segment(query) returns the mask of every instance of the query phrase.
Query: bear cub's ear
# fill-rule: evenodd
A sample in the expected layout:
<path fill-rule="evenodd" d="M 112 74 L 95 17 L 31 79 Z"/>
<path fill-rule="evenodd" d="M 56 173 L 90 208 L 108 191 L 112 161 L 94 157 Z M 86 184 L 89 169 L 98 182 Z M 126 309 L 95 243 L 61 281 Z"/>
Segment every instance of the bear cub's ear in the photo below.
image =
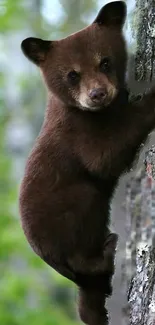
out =
<path fill-rule="evenodd" d="M 51 41 L 45 41 L 41 39 L 31 37 L 26 39 L 21 43 L 21 47 L 23 52 L 27 58 L 37 65 L 41 65 L 39 64 L 44 61 L 46 57 L 46 55 L 50 48 L 52 43 Z"/>
<path fill-rule="evenodd" d="M 100 25 L 112 26 L 117 28 L 122 29 L 125 22 L 127 12 L 127 8 L 125 2 L 123 1 L 115 1 L 110 3 L 109 3 L 102 8 L 99 13 L 97 17 L 94 22 Z"/>

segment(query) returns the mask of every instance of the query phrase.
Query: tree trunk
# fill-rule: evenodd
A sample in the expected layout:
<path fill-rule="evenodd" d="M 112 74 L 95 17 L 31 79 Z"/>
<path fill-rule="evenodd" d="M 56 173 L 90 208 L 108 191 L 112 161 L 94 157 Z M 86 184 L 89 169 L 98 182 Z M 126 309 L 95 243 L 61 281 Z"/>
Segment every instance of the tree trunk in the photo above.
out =
<path fill-rule="evenodd" d="M 124 307 L 125 324 L 136 325 L 155 325 L 155 251 L 154 247 L 155 221 L 155 182 L 146 173 L 144 166 L 143 166 L 127 186 L 126 207 L 127 222 L 126 226 L 127 232 L 126 255 L 126 259 L 124 267 L 124 273 L 126 280 L 126 288 L 129 288 L 128 301 L 128 305 Z M 133 30 L 136 30 L 136 42 L 137 48 L 135 56 L 135 67 L 134 72 L 136 81 L 141 82 L 146 82 L 148 87 L 153 80 L 155 80 L 155 0 L 136 0 L 136 9 L 133 22 Z"/>
<path fill-rule="evenodd" d="M 136 259 L 137 264 L 136 265 L 136 273 L 131 283 L 128 297 L 130 306 L 130 325 L 155 325 L 155 248 L 148 248 L 147 246 L 143 245 L 138 251 Z"/>
<path fill-rule="evenodd" d="M 149 82 L 155 79 L 155 23 L 155 0 L 137 0 L 136 3 L 136 8 L 135 19 L 136 23 L 134 23 L 134 27 L 136 28 L 137 32 L 136 38 L 137 46 L 137 51 L 135 59 L 135 79 L 139 81 L 145 81 Z"/>

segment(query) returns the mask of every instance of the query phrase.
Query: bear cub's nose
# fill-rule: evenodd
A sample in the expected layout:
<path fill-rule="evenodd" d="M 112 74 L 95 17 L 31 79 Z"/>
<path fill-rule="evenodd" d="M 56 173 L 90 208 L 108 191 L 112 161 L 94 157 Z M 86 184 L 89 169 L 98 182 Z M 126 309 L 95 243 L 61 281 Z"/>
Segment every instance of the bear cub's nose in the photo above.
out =
<path fill-rule="evenodd" d="M 90 97 L 92 101 L 97 103 L 102 102 L 105 98 L 107 94 L 106 90 L 103 88 L 95 88 L 90 92 L 89 97 Z"/>

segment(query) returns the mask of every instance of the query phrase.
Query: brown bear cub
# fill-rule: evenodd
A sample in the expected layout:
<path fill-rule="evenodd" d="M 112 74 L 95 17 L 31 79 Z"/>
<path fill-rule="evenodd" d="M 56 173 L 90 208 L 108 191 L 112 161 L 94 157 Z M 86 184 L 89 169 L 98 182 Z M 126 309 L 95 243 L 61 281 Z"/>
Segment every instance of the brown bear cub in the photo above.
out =
<path fill-rule="evenodd" d="M 117 240 L 117 234 L 110 234 L 109 225 L 110 203 L 120 176 L 130 169 L 142 143 L 155 126 L 155 90 L 145 95 L 141 101 L 134 103 L 128 102 L 128 94 L 125 81 L 127 58 L 126 46 L 122 31 L 126 16 L 126 4 L 121 1 L 115 1 L 104 6 L 93 23 L 86 28 L 64 39 L 57 41 L 46 41 L 35 38 L 28 38 L 22 42 L 22 50 L 27 57 L 40 67 L 48 90 L 48 103 L 42 128 L 27 162 L 25 172 L 20 191 L 20 210 L 22 225 L 26 236 L 33 250 L 47 263 L 61 274 L 76 283 L 79 288 L 79 311 L 81 319 L 87 324 L 92 325 L 108 324 L 107 316 L 104 305 L 106 296 L 111 292 L 111 277 L 114 271 L 114 259 Z"/>

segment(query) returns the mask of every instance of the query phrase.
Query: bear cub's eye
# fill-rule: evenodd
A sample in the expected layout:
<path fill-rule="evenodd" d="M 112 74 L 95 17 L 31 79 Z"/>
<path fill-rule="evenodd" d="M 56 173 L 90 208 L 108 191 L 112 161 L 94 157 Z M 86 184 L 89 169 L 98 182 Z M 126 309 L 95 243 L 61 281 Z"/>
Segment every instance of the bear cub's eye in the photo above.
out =
<path fill-rule="evenodd" d="M 110 72 L 111 68 L 111 62 L 110 58 L 106 57 L 101 61 L 100 66 L 100 71 L 104 73 L 105 72 Z"/>
<path fill-rule="evenodd" d="M 72 71 L 70 71 L 67 76 L 69 82 L 73 84 L 74 85 L 78 83 L 80 79 L 80 74 L 74 70 Z"/>

